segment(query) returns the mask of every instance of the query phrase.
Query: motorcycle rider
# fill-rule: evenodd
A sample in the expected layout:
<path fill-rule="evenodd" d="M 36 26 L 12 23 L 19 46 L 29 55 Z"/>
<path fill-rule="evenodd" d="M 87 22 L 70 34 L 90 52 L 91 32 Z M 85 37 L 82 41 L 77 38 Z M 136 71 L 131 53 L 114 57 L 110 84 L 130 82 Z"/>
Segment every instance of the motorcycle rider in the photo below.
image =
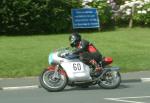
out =
<path fill-rule="evenodd" d="M 98 72 L 100 72 L 102 68 L 101 67 L 98 63 L 99 62 L 102 60 L 102 56 L 101 54 L 93 44 L 86 40 L 82 39 L 81 38 L 81 37 L 78 32 L 75 32 L 71 34 L 69 38 L 70 43 L 71 47 L 75 47 L 76 48 L 73 52 L 73 54 L 75 54 L 79 55 L 79 59 L 84 63 L 88 65 L 90 65 L 94 66 L 95 70 L 93 71 Z"/>

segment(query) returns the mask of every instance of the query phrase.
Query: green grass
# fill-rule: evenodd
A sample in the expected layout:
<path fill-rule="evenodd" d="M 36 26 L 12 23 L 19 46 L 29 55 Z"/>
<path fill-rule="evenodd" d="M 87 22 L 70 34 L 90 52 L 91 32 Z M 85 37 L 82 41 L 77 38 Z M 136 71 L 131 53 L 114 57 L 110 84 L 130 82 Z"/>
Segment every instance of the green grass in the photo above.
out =
<path fill-rule="evenodd" d="M 31 76 L 35 76 L 40 74 L 42 70 L 48 66 L 48 55 L 50 51 L 60 47 L 68 47 L 69 45 L 68 38 L 69 34 L 60 34 L 62 35 L 56 34 L 58 35 L 30 36 L 8 36 L 0 36 L 0 77 L 16 77 Z M 81 34 L 85 40 L 86 39 L 94 43 L 97 48 L 101 51 L 104 56 L 109 56 L 113 57 L 114 61 L 113 65 L 121 67 L 121 72 L 133 71 L 146 70 L 150 70 L 150 28 L 139 28 L 129 29 L 125 28 L 127 29 L 118 29 L 115 31 L 104 32 L 90 33 L 81 33 Z"/>

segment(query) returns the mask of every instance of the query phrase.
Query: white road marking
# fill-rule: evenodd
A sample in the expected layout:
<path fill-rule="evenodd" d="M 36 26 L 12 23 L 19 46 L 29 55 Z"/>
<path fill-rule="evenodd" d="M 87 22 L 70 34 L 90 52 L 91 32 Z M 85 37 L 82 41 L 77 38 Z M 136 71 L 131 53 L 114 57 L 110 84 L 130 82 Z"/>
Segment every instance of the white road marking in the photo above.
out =
<path fill-rule="evenodd" d="M 150 82 L 150 78 L 141 78 L 141 81 L 144 82 Z"/>
<path fill-rule="evenodd" d="M 25 86 L 13 87 L 3 87 L 2 90 L 14 90 L 27 89 L 32 89 L 39 88 L 39 86 L 37 85 L 33 85 L 31 86 Z"/>
<path fill-rule="evenodd" d="M 115 101 L 121 102 L 132 103 L 145 103 L 143 102 L 139 102 L 133 101 L 125 100 L 114 98 L 106 98 L 104 99 Z"/>
<path fill-rule="evenodd" d="M 126 97 L 112 98 L 103 98 L 107 100 L 118 101 L 118 102 L 121 101 L 119 102 L 132 103 L 146 103 L 144 102 L 133 101 L 125 100 L 126 99 L 133 99 L 137 98 L 135 99 L 142 98 L 150 98 L 150 96 L 141 96 L 137 97 Z"/>

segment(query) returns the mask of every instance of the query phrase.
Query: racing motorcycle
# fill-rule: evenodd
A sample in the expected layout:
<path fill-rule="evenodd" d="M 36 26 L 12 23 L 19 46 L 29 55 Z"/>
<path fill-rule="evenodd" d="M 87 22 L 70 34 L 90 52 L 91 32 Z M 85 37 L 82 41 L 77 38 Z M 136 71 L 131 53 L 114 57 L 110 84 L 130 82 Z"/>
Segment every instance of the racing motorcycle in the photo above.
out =
<path fill-rule="evenodd" d="M 100 65 L 102 69 L 101 72 L 98 73 L 94 71 L 95 69 L 93 66 L 87 65 L 80 61 L 78 55 L 72 54 L 72 52 L 70 49 L 66 48 L 60 48 L 62 49 L 58 49 L 54 52 L 52 52 L 49 54 L 48 61 L 50 66 L 47 67 L 42 73 L 39 78 L 41 86 L 46 89 L 46 90 L 51 92 L 62 91 L 67 85 L 70 86 L 76 86 L 84 88 L 88 88 L 90 86 L 98 84 L 101 87 L 105 89 L 112 89 L 116 88 L 120 85 L 121 81 L 121 76 L 118 67 L 111 67 L 110 65 L 112 62 L 113 61 L 111 57 L 103 57 L 103 60 L 98 64 Z"/>

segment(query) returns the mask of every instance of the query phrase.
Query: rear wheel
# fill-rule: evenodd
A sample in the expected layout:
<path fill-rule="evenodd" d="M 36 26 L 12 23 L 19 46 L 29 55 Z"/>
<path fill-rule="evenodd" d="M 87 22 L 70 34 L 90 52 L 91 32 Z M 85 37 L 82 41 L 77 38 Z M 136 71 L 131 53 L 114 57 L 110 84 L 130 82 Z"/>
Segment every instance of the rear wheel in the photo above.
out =
<path fill-rule="evenodd" d="M 103 88 L 108 89 L 112 89 L 116 88 L 120 85 L 121 81 L 121 76 L 119 72 L 117 71 L 109 71 L 105 73 L 101 80 L 101 81 L 97 84 Z"/>
<path fill-rule="evenodd" d="M 61 72 L 58 72 L 57 79 L 54 75 L 55 71 L 54 70 L 50 70 L 46 69 L 47 70 L 44 70 L 40 77 L 40 83 L 42 87 L 49 91 L 54 92 L 60 91 L 64 89 L 67 84 L 67 80 L 68 82 L 67 77 L 64 73 Z"/>

